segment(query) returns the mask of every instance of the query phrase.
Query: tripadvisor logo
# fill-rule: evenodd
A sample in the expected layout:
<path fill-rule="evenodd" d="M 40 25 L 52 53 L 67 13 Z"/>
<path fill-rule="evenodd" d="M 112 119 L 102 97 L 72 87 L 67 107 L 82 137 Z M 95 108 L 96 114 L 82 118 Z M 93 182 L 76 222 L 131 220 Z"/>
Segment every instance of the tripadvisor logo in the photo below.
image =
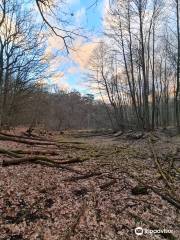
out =
<path fill-rule="evenodd" d="M 139 236 L 142 235 L 143 235 L 143 229 L 141 227 L 137 227 L 136 229 L 135 227 L 135 234 Z"/>
<path fill-rule="evenodd" d="M 136 228 L 135 229 L 135 234 L 139 236 L 143 235 L 144 234 L 150 234 L 165 233 L 172 233 L 173 231 L 172 230 L 162 229 L 153 229 L 155 230 L 147 229 L 143 229 L 142 227 L 138 227 Z"/>

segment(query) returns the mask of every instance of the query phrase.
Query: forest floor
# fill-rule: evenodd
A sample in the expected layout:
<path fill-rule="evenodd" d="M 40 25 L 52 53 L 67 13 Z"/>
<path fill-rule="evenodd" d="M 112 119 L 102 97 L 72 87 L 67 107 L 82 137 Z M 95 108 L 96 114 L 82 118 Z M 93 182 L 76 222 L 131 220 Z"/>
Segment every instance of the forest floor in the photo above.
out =
<path fill-rule="evenodd" d="M 180 239 L 180 140 L 180 136 L 170 136 L 161 131 L 142 135 L 124 134 L 120 136 L 111 134 L 101 135 L 81 131 L 62 134 L 52 133 L 42 137 L 48 139 L 32 138 L 23 135 L 24 129 L 17 129 L 13 132 L 3 132 L 8 135 L 0 135 L 0 185 L 0 240 L 6 240 L 32 240 L 83 240 L 164 239 Z M 136 227 L 141 227 L 144 231 L 141 237 L 134 232 Z M 19 136 L 10 137 L 14 134 Z"/>

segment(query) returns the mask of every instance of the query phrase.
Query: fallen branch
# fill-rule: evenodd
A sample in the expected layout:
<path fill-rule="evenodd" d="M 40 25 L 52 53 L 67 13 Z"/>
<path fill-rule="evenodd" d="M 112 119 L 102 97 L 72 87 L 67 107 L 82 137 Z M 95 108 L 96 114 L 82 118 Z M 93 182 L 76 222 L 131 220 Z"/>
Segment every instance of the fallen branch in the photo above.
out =
<path fill-rule="evenodd" d="M 58 146 L 58 144 L 54 142 L 46 142 L 38 141 L 34 141 L 30 139 L 31 140 L 21 139 L 16 137 L 12 137 L 6 136 L 0 134 L 0 140 L 5 141 L 12 141 L 25 144 L 32 145 L 47 145 L 47 146 L 49 145 Z"/>
<path fill-rule="evenodd" d="M 68 178 L 67 178 L 62 181 L 76 181 L 84 179 L 87 179 L 92 177 L 101 175 L 103 173 L 99 172 L 94 172 L 96 173 L 88 173 L 84 175 L 80 176 L 75 176 Z"/>
<path fill-rule="evenodd" d="M 59 169 L 67 170 L 71 172 L 73 172 L 77 174 L 81 174 L 82 176 L 82 172 L 78 170 L 76 170 L 68 166 L 63 166 L 60 164 L 64 164 L 63 162 L 59 163 L 60 162 L 55 162 L 43 156 L 34 156 L 32 157 L 26 157 L 7 160 L 3 160 L 2 165 L 3 167 L 7 166 L 16 165 L 23 163 L 32 162 L 30 163 L 38 164 L 50 167 L 61 168 Z M 67 165 L 67 160 L 66 163 Z"/>
<path fill-rule="evenodd" d="M 19 158 L 20 156 L 16 153 L 12 151 L 4 149 L 0 149 L 0 153 L 3 154 L 7 155 L 11 157 Z"/>
<path fill-rule="evenodd" d="M 21 154 L 25 154 L 38 155 L 50 155 L 55 156 L 59 155 L 59 152 L 53 151 L 46 151 L 34 150 L 30 151 L 32 150 L 24 150 L 18 149 L 20 150 L 12 150 L 13 153 Z"/>
<path fill-rule="evenodd" d="M 84 173 L 80 172 L 82 171 L 76 170 L 68 166 L 64 166 L 58 163 L 56 163 L 52 164 L 52 163 L 39 160 L 38 160 L 33 163 L 38 164 L 50 167 L 57 168 L 58 168 L 72 172 L 74 172 L 74 173 L 82 175 Z"/>
<path fill-rule="evenodd" d="M 85 213 L 86 207 L 87 209 L 87 204 L 85 200 L 84 200 L 81 207 L 79 211 L 75 217 L 75 219 L 71 226 L 69 227 L 68 228 L 65 232 L 63 239 L 66 240 L 70 240 L 71 238 L 75 233 L 75 231 L 79 224 Z"/>
<path fill-rule="evenodd" d="M 82 142 L 70 141 L 57 141 L 58 143 L 69 144 L 77 144 L 82 145 L 80 144 L 84 145 L 86 143 Z"/>
<path fill-rule="evenodd" d="M 159 189 L 156 188 L 152 186 L 148 186 L 151 190 L 160 196 L 165 200 L 167 201 L 173 205 L 177 208 L 180 209 L 180 201 L 176 199 L 172 196 L 168 195 L 166 195 L 160 192 Z"/>
<path fill-rule="evenodd" d="M 100 187 L 101 190 L 104 190 L 113 185 L 117 182 L 116 179 L 114 179 L 110 181 L 106 183 L 105 183 L 102 185 Z"/>
<path fill-rule="evenodd" d="M 11 137 L 15 138 L 13 137 L 17 138 L 29 140 L 34 140 L 41 141 L 50 142 L 48 141 L 53 142 L 51 140 L 36 136 L 37 135 L 30 135 L 32 136 L 27 135 L 23 136 L 20 135 L 10 134 L 2 132 L 0 132 L 0 136 L 1 135 L 9 137 Z"/>
<path fill-rule="evenodd" d="M 49 162 L 53 163 L 51 162 L 53 161 L 43 156 L 30 156 L 32 157 L 27 157 L 17 158 L 4 160 L 2 161 L 2 165 L 3 167 L 6 166 L 16 165 L 29 162 L 34 162 L 38 160 L 40 160 Z"/>
<path fill-rule="evenodd" d="M 130 174 L 129 172 L 127 173 L 130 177 L 134 178 L 145 187 L 149 188 L 150 189 L 155 193 L 160 196 L 165 200 L 175 207 L 179 209 L 180 209 L 180 200 L 175 198 L 171 195 L 169 194 L 171 193 L 167 193 L 165 194 L 160 192 L 160 190 L 152 186 L 148 185 L 142 181 L 139 177 L 135 176 L 132 174 Z"/>
<path fill-rule="evenodd" d="M 170 183 L 169 184 L 168 177 L 167 178 L 166 174 L 163 170 L 160 164 L 156 153 L 150 139 L 149 140 L 149 144 L 151 151 L 153 155 L 153 159 L 157 167 L 160 174 L 161 175 L 164 182 L 171 191 L 175 194 L 174 190 Z"/>
<path fill-rule="evenodd" d="M 135 204 L 129 204 L 125 205 L 122 209 L 118 210 L 118 214 L 120 214 L 126 210 L 127 208 L 131 208 L 135 206 L 137 206 L 141 203 L 137 203 Z"/>
<path fill-rule="evenodd" d="M 81 162 L 83 161 L 78 158 L 76 158 L 69 160 L 67 160 L 59 162 L 55 162 L 55 161 L 44 156 L 29 156 L 31 157 L 26 157 L 18 158 L 3 160 L 2 162 L 2 166 L 5 166 L 16 165 L 29 162 L 33 163 L 38 160 L 43 161 L 47 163 L 48 161 L 48 163 L 56 165 L 61 164 L 67 164 Z"/>
<path fill-rule="evenodd" d="M 58 147 L 61 149 L 68 149 L 66 148 L 72 149 L 83 150 L 87 150 L 87 147 L 84 146 L 80 147 L 82 146 L 70 145 L 64 145 L 66 144 L 60 145 L 59 143 Z"/>
<path fill-rule="evenodd" d="M 27 154 L 28 156 L 28 154 L 33 155 L 45 155 L 58 156 L 59 154 L 58 152 L 52 151 L 42 151 L 34 150 L 36 151 L 32 150 L 34 151 L 28 150 L 12 150 L 0 149 L 0 153 L 3 154 L 7 155 L 11 157 L 20 158 L 21 158 L 23 153 L 23 155 Z"/>

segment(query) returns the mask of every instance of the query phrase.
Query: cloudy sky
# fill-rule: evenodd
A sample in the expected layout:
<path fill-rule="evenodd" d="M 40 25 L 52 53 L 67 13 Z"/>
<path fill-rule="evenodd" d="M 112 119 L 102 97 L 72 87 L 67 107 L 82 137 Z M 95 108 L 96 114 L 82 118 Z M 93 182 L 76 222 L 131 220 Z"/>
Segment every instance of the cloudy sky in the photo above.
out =
<path fill-rule="evenodd" d="M 80 28 L 82 28 L 81 33 L 88 37 L 86 38 L 80 37 L 76 37 L 74 41 L 73 46 L 74 50 L 70 51 L 68 56 L 64 54 L 62 56 L 61 50 L 57 56 L 50 61 L 50 67 L 49 71 L 54 71 L 55 73 L 50 83 L 56 83 L 60 88 L 75 89 L 85 94 L 89 91 L 86 84 L 85 75 L 86 66 L 88 62 L 89 57 L 97 44 L 100 40 L 102 30 L 103 6 L 105 2 L 104 0 L 99 0 L 97 5 L 91 6 L 94 0 L 67 0 L 68 4 L 68 12 L 72 13 L 71 19 L 74 25 Z M 48 40 L 48 46 L 46 52 L 47 55 L 50 55 L 57 50 L 60 50 L 62 47 L 62 40 L 55 36 L 50 36 Z"/>

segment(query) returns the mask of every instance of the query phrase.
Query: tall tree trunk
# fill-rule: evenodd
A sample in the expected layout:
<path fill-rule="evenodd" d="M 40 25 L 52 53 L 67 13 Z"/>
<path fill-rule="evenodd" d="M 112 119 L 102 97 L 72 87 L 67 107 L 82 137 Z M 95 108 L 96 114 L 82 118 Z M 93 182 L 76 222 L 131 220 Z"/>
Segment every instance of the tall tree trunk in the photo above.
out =
<path fill-rule="evenodd" d="M 149 91 L 149 85 L 148 80 L 146 75 L 145 52 L 144 41 L 143 24 L 143 12 L 142 0 L 139 0 L 138 4 L 139 16 L 140 34 L 140 38 L 141 54 L 140 58 L 141 58 L 142 69 L 143 79 L 143 87 L 144 93 L 143 91 L 144 101 L 144 114 L 145 128 L 146 130 L 150 130 L 149 113 L 149 103 L 148 99 Z"/>
<path fill-rule="evenodd" d="M 176 110 L 176 122 L 179 134 L 180 132 L 180 102 L 179 104 L 180 100 L 180 23 L 179 16 L 180 18 L 179 9 L 179 0 L 176 0 L 176 10 L 177 26 L 177 39 L 178 43 L 177 56 L 177 83 L 176 90 L 175 101 L 176 105 L 175 108 L 176 106 L 175 112 Z"/>
<path fill-rule="evenodd" d="M 154 131 L 155 123 L 155 27 L 153 23 L 153 54 L 152 69 L 152 128 Z"/>

